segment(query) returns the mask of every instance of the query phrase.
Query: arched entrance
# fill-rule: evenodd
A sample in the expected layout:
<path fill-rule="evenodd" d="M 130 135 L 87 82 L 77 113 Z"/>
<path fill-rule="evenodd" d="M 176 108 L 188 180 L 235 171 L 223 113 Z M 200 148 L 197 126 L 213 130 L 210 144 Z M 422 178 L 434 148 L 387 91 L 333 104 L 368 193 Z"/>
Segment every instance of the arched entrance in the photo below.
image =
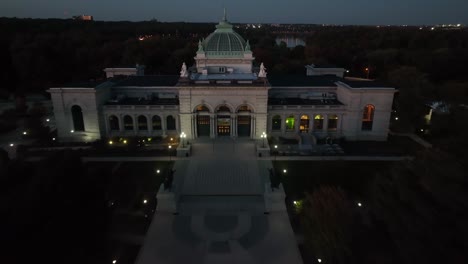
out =
<path fill-rule="evenodd" d="M 197 130 L 197 136 L 200 137 L 209 137 L 210 135 L 210 121 L 209 108 L 204 105 L 200 105 L 194 110 L 197 114 L 196 120 Z"/>
<path fill-rule="evenodd" d="M 251 108 L 247 105 L 243 105 L 238 108 L 237 113 L 237 133 L 238 137 L 250 137 L 251 133 Z"/>
<path fill-rule="evenodd" d="M 217 117 L 216 123 L 217 125 L 217 135 L 220 136 L 230 136 L 231 132 L 231 111 L 229 107 L 225 105 L 221 105 L 216 109 Z"/>

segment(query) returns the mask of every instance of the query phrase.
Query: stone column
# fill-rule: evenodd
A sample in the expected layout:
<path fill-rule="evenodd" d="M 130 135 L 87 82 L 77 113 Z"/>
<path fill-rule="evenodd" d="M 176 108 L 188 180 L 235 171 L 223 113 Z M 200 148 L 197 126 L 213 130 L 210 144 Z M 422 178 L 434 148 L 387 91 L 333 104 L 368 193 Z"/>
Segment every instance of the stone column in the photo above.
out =
<path fill-rule="evenodd" d="M 119 129 L 119 130 L 121 134 L 124 130 L 124 126 L 123 119 L 124 115 L 120 114 L 118 115 Z"/>
<path fill-rule="evenodd" d="M 180 135 L 182 131 L 180 129 L 180 116 L 178 114 L 174 114 L 176 115 L 173 115 L 175 119 L 175 127 L 178 135 Z"/>
<path fill-rule="evenodd" d="M 299 114 L 297 115 L 295 115 L 295 132 L 298 133 L 300 132 L 300 127 L 301 115 Z"/>
<path fill-rule="evenodd" d="M 323 126 L 323 130 L 327 135 L 328 131 L 328 114 L 324 114 L 323 116 L 324 118 Z"/>
<path fill-rule="evenodd" d="M 139 115 L 135 114 L 133 116 L 133 132 L 134 136 L 136 136 L 138 132 L 138 124 L 137 120 L 138 116 Z"/>
<path fill-rule="evenodd" d="M 163 138 L 167 136 L 166 131 L 167 124 L 165 123 L 167 122 L 166 115 L 162 114 L 164 115 L 161 115 L 161 120 L 162 136 Z"/>
<path fill-rule="evenodd" d="M 287 115 L 283 114 L 281 116 L 281 134 L 284 135 L 286 131 L 286 116 Z"/>
<path fill-rule="evenodd" d="M 147 121 L 148 135 L 152 135 L 153 134 L 152 119 L 150 114 L 146 114 Z"/>
<path fill-rule="evenodd" d="M 231 125 L 230 133 L 230 137 L 233 137 L 234 135 L 234 115 L 231 115 L 230 118 L 230 127 Z"/>
<path fill-rule="evenodd" d="M 210 115 L 210 138 L 215 138 L 215 134 L 214 130 L 215 132 L 214 123 L 214 116 L 212 115 Z"/>
<path fill-rule="evenodd" d="M 310 114 L 312 115 L 309 115 L 309 125 L 308 132 L 310 135 L 313 131 L 314 118 L 314 114 Z"/>
<path fill-rule="evenodd" d="M 111 131 L 109 125 L 109 115 L 107 114 L 104 115 L 105 123 L 106 133 L 108 137 L 111 135 Z"/>

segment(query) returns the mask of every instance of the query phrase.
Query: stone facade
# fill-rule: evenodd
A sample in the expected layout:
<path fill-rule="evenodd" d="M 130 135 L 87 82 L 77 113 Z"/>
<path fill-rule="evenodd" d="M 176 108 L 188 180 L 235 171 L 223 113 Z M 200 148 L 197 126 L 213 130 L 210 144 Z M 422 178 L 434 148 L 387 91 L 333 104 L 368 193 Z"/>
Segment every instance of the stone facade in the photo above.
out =
<path fill-rule="evenodd" d="M 259 72 L 252 67 L 253 58 L 249 43 L 232 30 L 232 26 L 224 19 L 212 34 L 199 43 L 194 66 L 187 69 L 184 62 L 180 76 L 146 76 L 141 72 L 143 67 L 138 65 L 134 68 L 106 68 L 106 73 L 111 75 L 107 81 L 95 85 L 52 88 L 48 90 L 52 98 L 58 133 L 58 141 L 90 141 L 112 137 L 129 137 L 176 136 L 183 132 L 187 135 L 187 139 L 202 137 L 214 138 L 219 136 L 260 138 L 265 131 L 268 135 L 294 138 L 303 133 L 313 135 L 317 138 L 329 137 L 333 138 L 344 137 L 349 140 L 386 140 L 395 89 L 369 80 L 343 78 L 344 68 L 321 68 L 309 64 L 306 76 L 267 76 L 266 68 L 262 64 Z"/>

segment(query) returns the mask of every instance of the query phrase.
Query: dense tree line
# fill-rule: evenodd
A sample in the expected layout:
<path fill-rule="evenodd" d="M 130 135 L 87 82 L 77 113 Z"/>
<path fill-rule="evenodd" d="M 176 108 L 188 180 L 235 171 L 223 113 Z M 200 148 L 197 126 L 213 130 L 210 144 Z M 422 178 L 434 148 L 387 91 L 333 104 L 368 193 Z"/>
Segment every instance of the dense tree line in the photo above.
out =
<path fill-rule="evenodd" d="M 89 170 L 84 167 L 77 153 L 70 151 L 61 152 L 39 162 L 32 163 L 21 160 L 14 160 L 10 161 L 2 149 L 0 164 L 0 207 L 3 214 L 1 231 L 4 244 L 3 262 L 12 263 L 27 263 L 44 260 L 50 263 L 103 263 L 109 260 L 109 234 L 110 212 L 106 202 L 107 184 L 110 175 L 107 171 Z"/>

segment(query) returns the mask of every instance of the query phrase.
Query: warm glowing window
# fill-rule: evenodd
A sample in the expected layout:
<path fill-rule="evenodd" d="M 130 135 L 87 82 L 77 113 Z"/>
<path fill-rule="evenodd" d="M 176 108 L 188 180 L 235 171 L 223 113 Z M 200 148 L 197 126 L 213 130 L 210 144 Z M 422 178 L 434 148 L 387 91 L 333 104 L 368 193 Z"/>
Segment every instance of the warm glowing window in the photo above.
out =
<path fill-rule="evenodd" d="M 307 132 L 309 129 L 309 116 L 307 115 L 302 115 L 300 121 L 300 125 L 299 130 L 302 132 Z"/>
<path fill-rule="evenodd" d="M 372 130 L 374 116 L 375 108 L 373 105 L 366 105 L 363 110 L 362 129 L 363 130 Z"/>
<path fill-rule="evenodd" d="M 323 128 L 324 117 L 321 115 L 315 115 L 314 118 L 314 130 L 322 130 Z"/>
<path fill-rule="evenodd" d="M 328 118 L 328 130 L 331 131 L 336 131 L 337 129 L 338 120 L 338 116 L 336 115 L 329 115 Z"/>

